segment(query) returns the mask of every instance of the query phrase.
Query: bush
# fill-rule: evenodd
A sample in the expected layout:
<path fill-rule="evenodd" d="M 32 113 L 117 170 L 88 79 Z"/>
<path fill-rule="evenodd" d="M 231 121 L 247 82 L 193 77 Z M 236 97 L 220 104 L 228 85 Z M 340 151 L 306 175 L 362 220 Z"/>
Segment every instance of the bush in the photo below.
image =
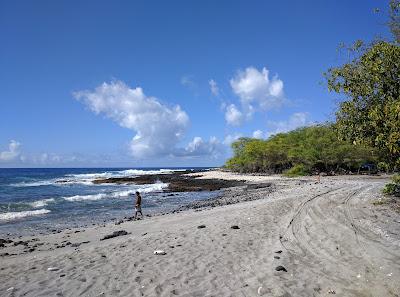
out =
<path fill-rule="evenodd" d="M 285 176 L 290 177 L 305 176 L 310 174 L 310 171 L 306 169 L 306 167 L 302 164 L 298 164 L 287 170 L 284 174 Z"/>
<path fill-rule="evenodd" d="M 392 183 L 390 183 L 386 184 L 383 190 L 383 193 L 387 195 L 391 195 L 395 196 L 400 197 L 400 175 L 398 174 L 397 174 L 392 177 Z"/>
<path fill-rule="evenodd" d="M 376 164 L 378 157 L 372 148 L 362 145 L 355 145 L 345 141 L 339 140 L 332 125 L 320 125 L 310 127 L 300 128 L 296 130 L 285 133 L 276 134 L 265 140 L 246 138 L 240 138 L 232 144 L 234 156 L 226 162 L 226 168 L 234 171 L 241 172 L 281 173 L 286 171 L 297 165 L 304 166 L 293 169 L 295 174 L 300 173 L 302 167 L 305 175 L 312 171 L 320 172 L 356 172 L 361 168 L 363 164 Z"/>

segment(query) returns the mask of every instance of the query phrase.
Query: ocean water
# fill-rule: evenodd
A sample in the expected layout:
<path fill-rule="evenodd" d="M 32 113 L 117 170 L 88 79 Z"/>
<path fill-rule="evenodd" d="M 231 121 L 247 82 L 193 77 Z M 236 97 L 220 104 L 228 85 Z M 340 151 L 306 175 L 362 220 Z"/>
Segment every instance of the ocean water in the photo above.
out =
<path fill-rule="evenodd" d="M 189 168 L 142 168 L 138 169 L 116 168 L 47 169 L 39 169 L 0 169 L 0 236 L 33 235 L 40 233 L 48 233 L 55 229 L 59 230 L 71 227 L 81 227 L 120 219 L 126 216 L 132 216 L 134 209 L 134 194 L 137 190 L 142 193 L 143 200 L 142 205 L 144 214 L 154 214 L 169 211 L 193 201 L 211 198 L 217 196 L 219 192 L 199 192 L 163 193 L 163 189 L 169 185 L 160 182 L 144 185 L 96 185 L 91 182 L 95 179 L 100 178 L 134 176 L 159 173 L 166 174 L 176 171 L 185 170 Z"/>

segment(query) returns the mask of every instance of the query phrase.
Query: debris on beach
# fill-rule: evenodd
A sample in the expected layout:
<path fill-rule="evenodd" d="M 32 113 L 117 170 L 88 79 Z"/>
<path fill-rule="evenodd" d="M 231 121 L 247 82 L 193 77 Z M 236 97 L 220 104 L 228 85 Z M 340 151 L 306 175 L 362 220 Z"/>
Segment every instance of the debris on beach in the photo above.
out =
<path fill-rule="evenodd" d="M 231 226 L 231 229 L 240 229 L 239 226 L 235 225 Z"/>
<path fill-rule="evenodd" d="M 115 231 L 111 234 L 105 236 L 101 239 L 99 240 L 105 240 L 120 236 L 127 235 L 128 235 L 128 232 L 124 230 L 119 230 L 121 231 Z"/>
<path fill-rule="evenodd" d="M 60 269 L 56 267 L 50 267 L 46 270 L 49 271 L 57 271 Z"/>
<path fill-rule="evenodd" d="M 274 252 L 279 254 L 282 253 L 282 250 L 277 250 L 279 251 Z"/>
<path fill-rule="evenodd" d="M 166 255 L 166 252 L 163 250 L 155 250 L 154 253 L 154 255 Z"/>
<path fill-rule="evenodd" d="M 206 226 L 204 225 L 200 225 L 196 227 L 199 229 L 206 228 Z"/>
<path fill-rule="evenodd" d="M 286 268 L 282 266 L 278 266 L 274 269 L 277 271 L 282 271 L 287 272 Z"/>

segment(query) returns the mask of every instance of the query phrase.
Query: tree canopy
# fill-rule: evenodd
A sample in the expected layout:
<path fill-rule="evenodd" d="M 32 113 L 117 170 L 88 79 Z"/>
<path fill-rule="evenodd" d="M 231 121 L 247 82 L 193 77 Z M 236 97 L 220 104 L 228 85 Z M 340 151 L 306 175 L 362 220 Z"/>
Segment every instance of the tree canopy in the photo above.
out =
<path fill-rule="evenodd" d="M 378 40 L 366 45 L 361 40 L 357 41 L 348 49 L 353 55 L 352 59 L 343 65 L 331 68 L 324 74 L 327 82 L 328 89 L 343 96 L 336 112 L 336 122 L 331 125 L 326 125 L 303 128 L 287 133 L 276 135 L 267 140 L 260 140 L 248 138 L 240 139 L 232 145 L 234 156 L 225 164 L 228 168 L 239 171 L 266 172 L 280 172 L 292 168 L 293 172 L 300 173 L 309 173 L 313 171 L 349 170 L 353 171 L 364 163 L 371 162 L 379 163 L 381 167 L 388 171 L 396 171 L 400 169 L 400 0 L 390 0 L 389 5 L 389 18 L 388 25 L 394 37 L 392 41 Z"/>
<path fill-rule="evenodd" d="M 394 169 L 400 165 L 400 47 L 396 44 L 383 41 L 378 41 L 361 50 L 361 54 L 350 62 L 336 68 L 332 68 L 325 74 L 329 90 L 345 95 L 347 100 L 340 103 L 336 116 L 336 128 L 341 139 L 345 139 L 357 144 L 365 144 L 377 147 L 381 150 L 389 167 Z"/>
<path fill-rule="evenodd" d="M 308 173 L 324 171 L 326 172 L 335 171 L 357 171 L 361 165 L 370 162 L 374 162 L 378 159 L 373 149 L 362 145 L 355 146 L 350 143 L 338 139 L 332 125 L 315 126 L 302 128 L 286 133 L 277 134 L 271 137 L 267 140 L 244 138 L 239 139 L 232 144 L 234 156 L 226 162 L 226 167 L 234 171 L 249 172 L 281 173 L 295 166 L 301 165 L 302 173 Z"/>

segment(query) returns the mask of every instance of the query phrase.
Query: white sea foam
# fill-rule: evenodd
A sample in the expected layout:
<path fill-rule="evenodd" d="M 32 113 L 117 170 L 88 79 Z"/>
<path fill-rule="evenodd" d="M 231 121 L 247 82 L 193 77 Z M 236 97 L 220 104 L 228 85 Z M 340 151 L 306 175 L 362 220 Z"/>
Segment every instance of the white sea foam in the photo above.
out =
<path fill-rule="evenodd" d="M 35 208 L 40 208 L 45 206 L 49 203 L 55 202 L 55 199 L 53 198 L 48 198 L 50 199 L 46 199 L 35 201 L 28 204 Z"/>
<path fill-rule="evenodd" d="M 185 169 L 168 169 L 150 170 L 146 170 L 130 169 L 126 169 L 128 170 L 118 171 L 114 172 L 117 173 L 119 175 L 125 176 L 132 175 L 142 175 L 161 174 L 170 174 L 174 172 L 183 171 L 187 170 Z"/>
<path fill-rule="evenodd" d="M 0 220 L 5 220 L 7 221 L 19 219 L 26 217 L 33 216 L 41 215 L 45 214 L 50 213 L 50 210 L 44 209 L 40 209 L 38 210 L 28 211 L 14 212 L 0 213 Z"/>
<path fill-rule="evenodd" d="M 66 177 L 69 177 L 81 179 L 90 179 L 101 178 L 105 178 L 113 176 L 112 172 L 105 172 L 101 173 L 94 173 L 76 174 L 67 174 Z"/>
<path fill-rule="evenodd" d="M 89 195 L 77 195 L 69 197 L 62 197 L 67 201 L 73 202 L 78 201 L 93 201 L 102 199 L 107 197 L 107 194 L 101 193 L 97 194 Z"/>
<path fill-rule="evenodd" d="M 51 179 L 47 180 L 43 180 L 28 182 L 22 182 L 9 185 L 16 187 L 29 187 L 48 186 L 52 185 L 55 186 L 59 186 L 75 184 L 79 184 L 91 186 L 97 186 L 92 181 L 96 179 L 103 178 L 119 177 L 134 176 L 146 175 L 157 174 L 169 174 L 180 171 L 184 171 L 187 169 L 168 169 L 150 170 L 130 169 L 125 170 L 115 171 L 110 171 L 94 173 L 74 174 L 68 174 L 63 178 Z"/>
<path fill-rule="evenodd" d="M 168 183 L 154 183 L 156 184 L 143 185 L 141 186 L 137 189 L 134 191 L 138 191 L 142 193 L 146 193 L 153 192 L 162 191 L 163 189 L 168 187 Z"/>
<path fill-rule="evenodd" d="M 66 175 L 67 177 L 76 178 L 74 179 L 92 180 L 98 178 L 120 177 L 131 176 L 145 175 L 158 174 L 169 174 L 178 171 L 184 171 L 187 169 L 167 169 L 151 170 L 129 169 L 125 169 L 127 170 L 114 171 L 110 171 L 98 173 L 73 174 Z"/>
<path fill-rule="evenodd" d="M 132 194 L 138 191 L 142 193 L 146 193 L 162 191 L 164 188 L 168 187 L 168 183 L 155 183 L 157 184 L 152 184 L 136 186 L 132 188 L 125 190 L 106 193 L 101 193 L 89 195 L 77 195 L 69 197 L 63 197 L 64 200 L 72 202 L 83 201 L 93 201 L 108 198 L 120 198 L 127 197 Z"/>
<path fill-rule="evenodd" d="M 17 187 L 33 187 L 44 186 L 53 185 L 55 181 L 53 180 L 45 180 L 41 181 L 25 182 L 16 183 L 14 184 L 10 184 L 10 186 Z"/>

